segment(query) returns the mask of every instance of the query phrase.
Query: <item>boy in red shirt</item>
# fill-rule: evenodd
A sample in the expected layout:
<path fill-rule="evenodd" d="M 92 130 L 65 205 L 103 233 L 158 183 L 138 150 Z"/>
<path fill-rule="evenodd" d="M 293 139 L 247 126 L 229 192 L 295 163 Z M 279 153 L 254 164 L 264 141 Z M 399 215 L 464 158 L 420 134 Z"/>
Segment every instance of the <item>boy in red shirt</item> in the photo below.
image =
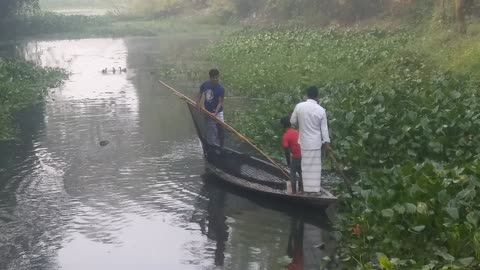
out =
<path fill-rule="evenodd" d="M 290 119 L 287 115 L 287 117 L 283 117 L 280 121 L 285 131 L 282 140 L 282 145 L 285 150 L 285 155 L 288 165 L 290 169 L 290 178 L 292 186 L 292 193 L 296 194 L 297 190 L 296 180 L 297 178 L 297 172 L 299 177 L 298 182 L 299 192 L 303 194 L 303 185 L 301 165 L 301 153 L 300 146 L 298 143 L 299 134 L 297 130 L 296 130 L 291 127 Z"/>

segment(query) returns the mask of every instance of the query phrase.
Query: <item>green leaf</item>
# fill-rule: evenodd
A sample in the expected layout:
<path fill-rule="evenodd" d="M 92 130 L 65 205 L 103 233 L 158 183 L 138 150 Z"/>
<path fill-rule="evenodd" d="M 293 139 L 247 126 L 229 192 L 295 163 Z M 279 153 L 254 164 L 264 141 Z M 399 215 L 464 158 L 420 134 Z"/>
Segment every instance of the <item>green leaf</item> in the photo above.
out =
<path fill-rule="evenodd" d="M 394 269 L 394 266 L 392 262 L 384 255 L 383 255 L 379 257 L 379 263 L 381 267 L 381 269 L 387 270 L 391 270 Z"/>
<path fill-rule="evenodd" d="M 456 220 L 459 219 L 459 212 L 458 208 L 452 207 L 448 207 L 444 210 L 446 210 L 450 217 Z"/>
<path fill-rule="evenodd" d="M 434 152 L 439 153 L 443 150 L 443 145 L 437 142 L 429 142 L 429 144 L 428 144 L 430 148 L 432 148 Z"/>
<path fill-rule="evenodd" d="M 357 185 L 353 185 L 352 187 L 352 191 L 359 193 L 360 193 L 364 190 L 359 186 Z"/>
<path fill-rule="evenodd" d="M 424 128 L 428 127 L 429 119 L 425 117 L 423 117 L 420 121 L 421 124 L 423 128 Z"/>
<path fill-rule="evenodd" d="M 424 265 L 422 268 L 422 270 L 430 270 L 434 269 L 435 265 L 435 263 L 429 263 L 428 265 Z"/>
<path fill-rule="evenodd" d="M 449 201 L 450 197 L 448 193 L 445 189 L 443 189 L 439 192 L 438 193 L 437 198 L 438 196 L 438 201 L 441 203 L 445 203 Z"/>
<path fill-rule="evenodd" d="M 423 225 L 418 226 L 412 227 L 412 231 L 413 230 L 417 232 L 420 232 L 424 230 L 425 228 L 425 226 Z"/>
<path fill-rule="evenodd" d="M 352 112 L 348 112 L 350 113 L 347 113 L 346 118 L 348 122 L 352 122 L 354 118 L 354 114 Z"/>
<path fill-rule="evenodd" d="M 460 191 L 457 196 L 459 200 L 471 200 L 475 198 L 476 196 L 476 191 L 473 189 L 465 189 L 461 191 Z"/>
<path fill-rule="evenodd" d="M 416 212 L 416 206 L 413 204 L 409 203 L 405 203 L 405 205 L 407 213 L 410 213 L 411 214 Z"/>
<path fill-rule="evenodd" d="M 457 99 L 461 97 L 461 93 L 457 91 L 452 91 L 451 93 L 451 97 L 455 99 Z"/>
<path fill-rule="evenodd" d="M 417 212 L 421 214 L 427 214 L 428 210 L 428 206 L 424 203 L 423 202 L 419 202 L 418 204 L 417 202 Z"/>
<path fill-rule="evenodd" d="M 406 210 L 404 206 L 397 204 L 392 208 L 400 214 L 404 214 Z"/>
<path fill-rule="evenodd" d="M 435 253 L 435 254 L 443 258 L 444 260 L 452 262 L 456 259 L 453 256 L 448 253 L 444 251 L 440 251 L 440 250 L 436 252 Z"/>
<path fill-rule="evenodd" d="M 342 257 L 341 258 L 342 263 L 343 262 L 347 262 L 351 260 L 351 256 L 345 255 Z"/>
<path fill-rule="evenodd" d="M 411 130 L 411 126 L 403 126 L 402 129 L 403 132 L 406 133 L 410 131 Z"/>
<path fill-rule="evenodd" d="M 411 119 L 409 120 L 416 120 L 417 116 L 417 113 L 413 111 L 410 111 L 407 113 L 409 118 Z"/>
<path fill-rule="evenodd" d="M 398 143 L 398 142 L 399 141 L 394 138 L 390 138 L 389 140 L 389 144 L 392 145 L 394 145 Z"/>
<path fill-rule="evenodd" d="M 414 157 L 418 154 L 414 153 L 416 152 L 410 149 L 408 149 L 407 152 L 407 154 L 413 157 Z"/>
<path fill-rule="evenodd" d="M 360 192 L 361 196 L 365 199 L 369 199 L 368 198 L 372 192 L 371 190 L 361 190 Z"/>
<path fill-rule="evenodd" d="M 475 226 L 476 228 L 478 225 L 479 219 L 479 215 L 475 212 L 472 212 L 468 213 L 466 217 L 468 222 Z"/>
<path fill-rule="evenodd" d="M 382 216 L 390 218 L 394 216 L 394 211 L 391 209 L 385 209 L 381 211 L 382 215 Z"/>
<path fill-rule="evenodd" d="M 460 263 L 461 264 L 466 267 L 467 266 L 471 265 L 475 259 L 473 258 L 475 257 L 466 257 L 468 258 L 463 258 L 458 260 Z"/>

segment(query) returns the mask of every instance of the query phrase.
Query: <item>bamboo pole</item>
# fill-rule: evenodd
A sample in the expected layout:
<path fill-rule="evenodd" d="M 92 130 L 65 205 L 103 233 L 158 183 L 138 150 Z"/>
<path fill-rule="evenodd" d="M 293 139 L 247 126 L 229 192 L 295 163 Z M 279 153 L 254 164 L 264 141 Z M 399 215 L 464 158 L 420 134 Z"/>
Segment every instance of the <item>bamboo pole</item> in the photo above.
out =
<path fill-rule="evenodd" d="M 334 166 L 337 171 L 342 177 L 344 181 L 346 188 L 347 186 L 348 191 L 353 198 L 353 191 L 351 186 L 351 182 L 349 178 L 345 175 L 343 171 L 339 166 L 339 164 L 336 158 L 335 157 L 335 153 L 334 155 L 333 151 L 328 151 L 328 154 L 334 164 Z"/>
<path fill-rule="evenodd" d="M 232 127 L 226 123 L 220 120 L 207 110 L 201 106 L 198 106 L 196 102 L 191 99 L 177 90 L 160 80 L 157 81 L 171 91 L 180 98 L 183 99 L 188 103 L 194 106 L 214 120 L 228 130 L 236 135 L 244 142 L 248 144 L 256 150 L 276 167 L 289 179 L 290 177 L 288 173 L 277 163 L 252 143 L 244 136 Z"/>

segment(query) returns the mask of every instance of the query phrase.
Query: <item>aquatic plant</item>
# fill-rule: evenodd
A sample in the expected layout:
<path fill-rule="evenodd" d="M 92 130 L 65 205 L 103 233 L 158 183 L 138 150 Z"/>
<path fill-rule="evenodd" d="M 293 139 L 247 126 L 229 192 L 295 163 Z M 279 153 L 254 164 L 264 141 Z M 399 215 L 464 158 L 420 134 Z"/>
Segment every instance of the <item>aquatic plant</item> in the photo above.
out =
<path fill-rule="evenodd" d="M 57 86 L 66 78 L 67 74 L 64 70 L 57 68 L 49 68 L 41 67 L 32 63 L 17 59 L 6 59 L 0 58 L 0 139 L 5 139 L 13 136 L 10 118 L 14 112 L 18 111 L 30 105 L 37 103 L 42 102 L 50 89 Z"/>
<path fill-rule="evenodd" d="M 246 95 L 250 100 L 248 107 L 227 117 L 233 125 L 270 153 L 279 155 L 279 137 L 281 133 L 277 120 L 292 111 L 295 104 L 302 99 L 304 87 L 316 84 L 321 90 L 321 103 L 327 109 L 334 147 L 345 164 L 356 172 L 353 198 L 340 186 L 334 187 L 347 207 L 342 210 L 334 234 L 340 242 L 337 256 L 326 259 L 325 268 L 366 269 L 475 269 L 480 267 L 480 236 L 478 227 L 480 216 L 480 141 L 480 96 L 478 90 L 478 71 L 474 65 L 459 72 L 447 69 L 448 63 L 437 65 L 433 59 L 438 59 L 437 52 L 427 52 L 414 41 L 418 38 L 414 32 L 404 31 L 391 32 L 376 30 L 357 31 L 336 29 L 326 30 L 276 28 L 260 30 L 249 29 L 236 33 L 213 45 L 207 51 L 205 57 L 222 71 L 224 85 L 231 95 Z"/>

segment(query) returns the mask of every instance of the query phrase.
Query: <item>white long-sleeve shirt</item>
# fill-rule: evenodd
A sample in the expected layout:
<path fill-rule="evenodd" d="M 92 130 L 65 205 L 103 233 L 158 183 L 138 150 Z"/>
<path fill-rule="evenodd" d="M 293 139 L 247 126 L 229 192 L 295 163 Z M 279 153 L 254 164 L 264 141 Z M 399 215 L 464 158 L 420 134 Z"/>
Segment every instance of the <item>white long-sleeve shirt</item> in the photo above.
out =
<path fill-rule="evenodd" d="M 330 143 L 329 131 L 328 130 L 327 117 L 325 109 L 318 104 L 316 100 L 308 99 L 307 101 L 297 104 L 292 115 L 290 120 L 292 124 L 298 126 L 299 130 L 299 143 L 302 149 L 309 150 L 313 150 L 320 149 L 324 143 Z"/>

